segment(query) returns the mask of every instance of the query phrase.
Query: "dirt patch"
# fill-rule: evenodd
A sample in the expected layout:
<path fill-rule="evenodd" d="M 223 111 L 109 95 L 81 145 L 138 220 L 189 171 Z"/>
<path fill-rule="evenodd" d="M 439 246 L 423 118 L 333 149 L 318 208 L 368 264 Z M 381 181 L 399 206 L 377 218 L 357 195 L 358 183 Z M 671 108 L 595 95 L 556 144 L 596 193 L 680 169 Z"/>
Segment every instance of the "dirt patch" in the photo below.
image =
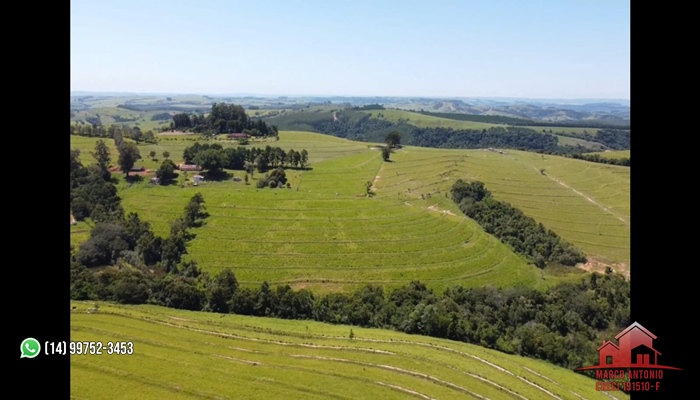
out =
<path fill-rule="evenodd" d="M 457 216 L 456 214 L 451 211 L 438 208 L 436 205 L 434 205 L 429 207 L 428 206 L 427 210 L 432 211 L 434 211 L 442 213 L 444 215 L 448 215 Z"/>
<path fill-rule="evenodd" d="M 607 267 L 609 267 L 614 271 L 623 275 L 628 279 L 630 279 L 630 270 L 629 266 L 625 263 L 614 263 L 606 262 L 599 260 L 589 258 L 588 262 L 584 264 L 578 264 L 577 267 L 591 273 L 596 272 L 604 274 Z"/>

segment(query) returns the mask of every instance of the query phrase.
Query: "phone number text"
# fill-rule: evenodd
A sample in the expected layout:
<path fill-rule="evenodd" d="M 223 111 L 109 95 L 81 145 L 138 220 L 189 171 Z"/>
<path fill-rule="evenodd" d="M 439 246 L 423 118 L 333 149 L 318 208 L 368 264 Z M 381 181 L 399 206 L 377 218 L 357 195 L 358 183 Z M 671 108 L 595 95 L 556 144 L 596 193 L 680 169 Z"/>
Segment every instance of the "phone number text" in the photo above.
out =
<path fill-rule="evenodd" d="M 114 342 L 84 341 L 75 341 L 65 342 L 67 341 L 52 342 L 46 341 L 44 349 L 46 355 L 129 355 L 133 354 L 134 350 L 133 342 L 120 341 Z"/>

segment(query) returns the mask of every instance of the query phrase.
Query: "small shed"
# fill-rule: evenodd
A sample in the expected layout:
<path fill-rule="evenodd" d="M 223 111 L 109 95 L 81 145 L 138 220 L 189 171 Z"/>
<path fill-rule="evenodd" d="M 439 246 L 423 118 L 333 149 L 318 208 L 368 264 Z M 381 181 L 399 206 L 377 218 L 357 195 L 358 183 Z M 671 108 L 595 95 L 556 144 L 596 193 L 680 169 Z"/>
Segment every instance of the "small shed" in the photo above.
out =
<path fill-rule="evenodd" d="M 159 184 L 161 183 L 161 179 L 156 177 L 154 177 L 150 179 L 150 183 L 153 184 Z"/>
<path fill-rule="evenodd" d="M 202 182 L 204 181 L 204 177 L 201 175 L 194 175 L 193 177 L 193 181 L 196 183 Z"/>

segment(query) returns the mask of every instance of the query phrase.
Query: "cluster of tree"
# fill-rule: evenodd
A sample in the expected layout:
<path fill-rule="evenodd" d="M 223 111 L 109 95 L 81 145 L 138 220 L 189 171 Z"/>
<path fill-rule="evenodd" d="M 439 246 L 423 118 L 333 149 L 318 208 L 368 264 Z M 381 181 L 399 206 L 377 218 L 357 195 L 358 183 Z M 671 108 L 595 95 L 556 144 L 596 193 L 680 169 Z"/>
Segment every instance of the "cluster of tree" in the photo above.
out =
<path fill-rule="evenodd" d="M 156 114 L 151 117 L 151 121 L 161 121 L 170 120 L 172 117 L 170 113 L 166 112 L 162 113 L 160 113 Z"/>
<path fill-rule="evenodd" d="M 507 203 L 495 200 L 482 182 L 476 181 L 468 183 L 459 178 L 451 188 L 451 198 L 467 216 L 477 221 L 488 233 L 493 235 L 539 267 L 543 268 L 550 263 L 571 266 L 588 261 L 582 252 L 553 232 L 531 218 L 526 216 L 518 209 Z"/>
<path fill-rule="evenodd" d="M 441 296 L 417 281 L 392 290 L 386 290 L 380 286 L 367 285 L 351 293 L 335 293 L 316 295 L 307 289 L 293 290 L 289 285 L 273 287 L 267 282 L 256 288 L 240 287 L 234 273 L 227 269 L 212 277 L 206 272 L 184 277 L 182 271 L 161 275 L 129 270 L 104 272 L 95 276 L 73 260 L 71 279 L 71 298 L 76 299 L 104 300 L 132 304 L 150 303 L 181 309 L 292 319 L 306 319 L 330 323 L 381 328 L 471 343 L 513 354 L 542 359 L 569 369 L 595 364 L 598 356 L 596 349 L 602 337 L 611 331 L 618 332 L 630 324 L 630 285 L 626 279 L 608 269 L 605 274 L 594 273 L 581 279 L 578 283 L 564 283 L 545 291 L 526 288 L 501 289 L 492 287 L 467 288 L 456 286 L 446 289 Z"/>
<path fill-rule="evenodd" d="M 251 174 L 250 165 L 254 166 L 261 174 L 272 168 L 280 167 L 285 168 L 294 167 L 307 168 L 309 154 L 305 148 L 300 152 L 293 149 L 285 152 L 283 148 L 267 146 L 263 148 L 248 148 L 240 146 L 236 148 L 230 147 L 225 149 L 218 143 L 209 144 L 207 143 L 201 144 L 197 142 L 183 150 L 183 156 L 185 163 L 198 165 L 212 173 L 224 169 L 240 170 L 245 168 Z"/>
<path fill-rule="evenodd" d="M 157 141 L 156 137 L 153 131 L 149 130 L 144 132 L 137 126 L 130 126 L 122 124 L 113 124 L 109 126 L 99 125 L 82 125 L 70 124 L 70 135 L 89 137 L 112 138 L 116 140 L 120 140 L 124 138 L 128 138 L 133 140 L 138 143 L 142 142 L 151 143 L 156 143 Z"/>
<path fill-rule="evenodd" d="M 101 119 L 98 114 L 97 116 L 87 116 L 85 119 L 85 121 L 94 126 L 101 126 L 102 124 Z"/>
<path fill-rule="evenodd" d="M 255 137 L 261 137 L 278 136 L 278 130 L 276 126 L 265 122 L 259 119 L 250 119 L 242 106 L 233 104 L 219 103 L 214 103 L 208 115 L 181 113 L 174 115 L 169 128 L 185 131 L 191 131 L 197 133 L 217 134 L 226 133 L 245 133 Z"/>
<path fill-rule="evenodd" d="M 383 106 L 379 104 L 368 104 L 370 105 L 358 106 L 352 107 L 353 110 L 369 111 L 372 110 L 383 110 L 387 109 Z"/>
<path fill-rule="evenodd" d="M 585 161 L 615 165 L 623 166 L 627 167 L 631 167 L 631 158 L 626 157 L 618 158 L 608 158 L 601 156 L 598 154 L 577 154 L 579 153 L 571 155 L 571 158 L 585 160 Z"/>
<path fill-rule="evenodd" d="M 139 117 L 133 117 L 129 118 L 120 116 L 118 115 L 116 115 L 112 117 L 116 123 L 124 123 L 138 121 Z"/>
<path fill-rule="evenodd" d="M 287 182 L 286 173 L 282 167 L 278 167 L 271 172 L 265 174 L 264 178 L 259 178 L 256 184 L 256 188 L 263 188 L 267 187 L 274 188 L 282 188 L 286 186 L 287 188 L 291 188 L 291 184 Z"/>
<path fill-rule="evenodd" d="M 527 128 L 511 127 L 493 127 L 488 129 L 478 130 L 456 130 L 449 128 L 415 128 L 411 134 L 412 145 L 427 147 L 450 148 L 504 148 L 520 150 L 539 151 L 555 150 L 559 147 L 557 137 L 549 134 L 543 134 Z"/>
<path fill-rule="evenodd" d="M 70 207 L 76 220 L 80 221 L 90 218 L 97 221 L 123 216 L 124 212 L 121 206 L 121 201 L 117 193 L 117 189 L 111 180 L 111 175 L 107 169 L 109 165 L 109 152 L 104 142 L 100 141 L 96 150 L 95 157 L 102 161 L 98 164 L 93 164 L 86 167 L 80 161 L 80 151 L 76 149 L 71 149 L 70 184 Z"/>
<path fill-rule="evenodd" d="M 630 149 L 631 141 L 630 134 L 630 130 L 616 129 L 600 129 L 597 134 L 593 134 L 586 132 L 582 134 L 577 134 L 566 132 L 556 132 L 557 135 L 581 139 L 593 142 L 599 143 L 613 150 L 626 150 Z"/>

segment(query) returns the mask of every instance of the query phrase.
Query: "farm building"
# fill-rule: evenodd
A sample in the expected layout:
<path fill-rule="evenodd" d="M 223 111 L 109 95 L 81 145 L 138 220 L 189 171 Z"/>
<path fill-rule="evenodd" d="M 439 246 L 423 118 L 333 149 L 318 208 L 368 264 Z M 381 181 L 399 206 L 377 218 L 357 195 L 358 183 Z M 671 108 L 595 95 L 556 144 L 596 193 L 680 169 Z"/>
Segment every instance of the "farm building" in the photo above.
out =
<path fill-rule="evenodd" d="M 160 184 L 161 181 L 160 178 L 154 177 L 155 178 L 151 178 L 150 181 L 151 184 Z"/>
<path fill-rule="evenodd" d="M 204 177 L 201 175 L 194 175 L 193 177 L 193 181 L 197 183 L 204 181 Z"/>
<path fill-rule="evenodd" d="M 145 171 L 145 169 L 142 165 L 141 167 L 132 167 L 130 170 L 130 172 L 141 172 Z"/>
<path fill-rule="evenodd" d="M 178 169 L 182 171 L 201 171 L 202 169 L 200 166 L 192 164 L 186 164 L 182 163 L 178 165 Z"/>
<path fill-rule="evenodd" d="M 233 133 L 235 134 L 230 134 L 228 135 L 228 139 L 246 139 L 250 138 L 250 135 L 242 133 Z"/>

